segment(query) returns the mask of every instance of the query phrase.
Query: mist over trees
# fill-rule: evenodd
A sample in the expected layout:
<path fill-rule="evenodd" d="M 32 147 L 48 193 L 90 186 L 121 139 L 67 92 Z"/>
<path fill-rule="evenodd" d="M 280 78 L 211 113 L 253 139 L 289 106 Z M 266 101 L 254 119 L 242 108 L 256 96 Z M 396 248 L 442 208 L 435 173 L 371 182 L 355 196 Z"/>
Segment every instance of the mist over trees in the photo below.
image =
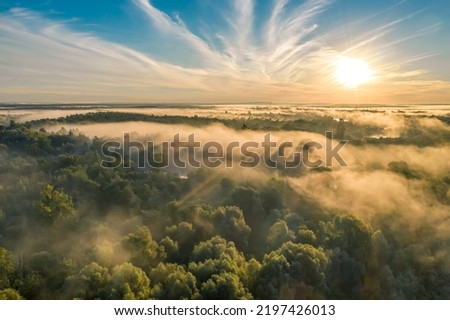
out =
<path fill-rule="evenodd" d="M 330 170 L 309 171 L 294 179 L 289 174 L 242 176 L 233 171 L 206 169 L 191 170 L 186 179 L 169 170 L 145 170 L 134 168 L 105 168 L 100 165 L 102 140 L 69 131 L 51 133 L 39 127 L 43 122 L 21 124 L 12 122 L 0 130 L 0 299 L 450 299 L 449 222 L 449 201 L 450 173 L 431 175 L 421 167 L 404 161 L 394 161 L 364 169 L 364 174 L 390 175 L 409 192 L 398 196 L 420 195 L 422 203 L 431 204 L 423 215 L 411 210 L 391 210 L 383 198 L 372 199 L 373 211 L 364 212 L 365 194 L 360 186 L 361 198 L 353 198 L 336 187 L 345 178 Z M 447 146 L 450 141 L 447 131 L 428 130 L 413 122 L 395 143 L 417 146 Z M 349 125 L 344 134 L 360 136 L 356 146 L 395 142 L 365 137 L 379 131 L 375 126 Z M 247 129 L 266 129 L 271 124 L 283 129 L 291 123 L 246 122 Z M 336 130 L 338 123 L 324 119 L 314 122 L 301 122 L 305 127 L 312 126 L 321 130 L 329 124 Z M 301 193 L 295 185 L 303 180 L 308 187 L 314 184 L 313 194 Z M 329 192 L 337 198 L 335 206 L 321 201 Z M 91 121 L 92 115 L 69 118 L 63 121 Z M 114 115 L 97 115 L 94 120 L 104 117 L 108 123 Z M 233 123 L 227 125 L 242 130 L 242 123 Z M 192 118 L 188 121 L 204 121 Z"/>

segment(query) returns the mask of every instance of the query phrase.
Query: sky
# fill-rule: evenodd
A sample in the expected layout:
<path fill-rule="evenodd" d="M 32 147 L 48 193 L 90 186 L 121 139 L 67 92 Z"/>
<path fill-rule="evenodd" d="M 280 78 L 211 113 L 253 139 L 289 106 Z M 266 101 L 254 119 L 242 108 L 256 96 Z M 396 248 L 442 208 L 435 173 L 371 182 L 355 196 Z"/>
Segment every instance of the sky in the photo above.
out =
<path fill-rule="evenodd" d="M 407 104 L 450 103 L 450 0 L 385 0 L 369 1 L 347 0 L 138 0 L 84 0 L 72 1 L 54 0 L 40 1 L 0 0 L 0 102 L 37 103 L 241 103 L 258 102 L 287 103 L 320 103 Z"/>

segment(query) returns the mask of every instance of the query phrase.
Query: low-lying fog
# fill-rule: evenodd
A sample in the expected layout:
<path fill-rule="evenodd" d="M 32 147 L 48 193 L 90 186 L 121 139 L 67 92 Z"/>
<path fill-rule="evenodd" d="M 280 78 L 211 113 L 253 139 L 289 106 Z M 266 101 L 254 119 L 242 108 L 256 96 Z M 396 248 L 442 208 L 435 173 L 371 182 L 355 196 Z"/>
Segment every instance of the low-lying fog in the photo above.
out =
<path fill-rule="evenodd" d="M 450 174 L 450 143 L 432 147 L 421 148 L 411 145 L 366 145 L 362 146 L 346 145 L 339 152 L 348 166 L 341 166 L 334 161 L 331 171 L 313 172 L 288 178 L 291 184 L 299 193 L 317 201 L 325 208 L 346 212 L 367 219 L 378 214 L 394 214 L 401 215 L 408 219 L 419 219 L 410 226 L 422 223 L 431 223 L 440 235 L 450 230 L 448 221 L 450 214 L 448 207 L 437 200 L 430 190 L 432 182 Z M 245 106 L 221 106 L 213 108 L 143 108 L 111 109 L 111 111 L 122 111 L 158 115 L 168 115 L 230 117 L 266 117 L 270 115 L 282 115 L 286 117 L 295 117 L 299 115 L 327 115 L 365 125 L 375 125 L 385 128 L 384 136 L 397 136 L 405 126 L 405 114 L 428 115 L 448 114 L 450 110 L 448 106 L 411 107 L 404 109 L 396 107 L 362 108 L 321 108 L 313 109 L 302 106 L 260 108 Z M 140 122 L 123 122 L 102 124 L 65 124 L 46 126 L 47 131 L 58 132 L 62 127 L 92 137 L 98 137 L 122 142 L 123 134 L 130 133 L 133 140 L 154 141 L 158 144 L 163 141 L 172 141 L 175 134 L 179 133 L 181 141 L 186 141 L 189 134 L 195 133 L 195 139 L 203 145 L 209 141 L 215 141 L 225 146 L 233 141 L 238 141 L 241 146 L 244 142 L 253 141 L 258 142 L 260 147 L 267 132 L 247 130 L 236 131 L 221 124 L 216 124 L 203 127 L 195 127 L 187 125 Z M 54 118 L 77 113 L 91 112 L 94 110 L 19 110 L 15 111 L 2 111 L 3 117 L 8 116 L 23 121 L 41 118 Z M 325 146 L 325 137 L 319 134 L 297 131 L 277 131 L 271 133 L 271 140 L 280 143 L 290 141 L 295 146 L 310 141 L 316 141 Z M 232 169 L 219 168 L 219 170 L 239 170 L 239 174 L 233 176 L 245 179 L 249 177 L 265 179 L 282 174 L 277 170 L 269 170 L 261 165 L 257 168 L 240 168 L 236 166 Z M 389 163 L 405 161 L 409 168 L 417 174 L 416 178 L 410 179 L 389 169 Z M 421 126 L 450 131 L 450 127 L 435 118 L 415 117 Z M 312 151 L 313 157 L 324 159 L 324 150 Z M 184 170 L 177 170 L 184 175 Z M 445 196 L 450 200 L 450 193 Z M 95 109 L 105 111 L 110 109 Z M 263 153 L 259 147 L 258 152 Z"/>

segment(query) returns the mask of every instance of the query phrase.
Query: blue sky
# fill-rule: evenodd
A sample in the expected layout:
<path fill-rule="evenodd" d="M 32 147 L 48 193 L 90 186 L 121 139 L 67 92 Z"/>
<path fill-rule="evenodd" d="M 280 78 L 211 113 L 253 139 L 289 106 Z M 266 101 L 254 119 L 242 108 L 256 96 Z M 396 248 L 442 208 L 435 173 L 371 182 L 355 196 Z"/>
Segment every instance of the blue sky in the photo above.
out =
<path fill-rule="evenodd" d="M 187 1 L 175 0 L 105 0 L 75 1 L 50 0 L 46 1 L 0 1 L 0 101 L 9 102 L 243 102 L 255 101 L 350 103 L 448 103 L 450 99 L 450 1 L 386 0 L 373 1 L 335 0 L 298 1 L 294 0 L 236 0 L 232 1 L 200 0 Z M 342 56 L 364 61 L 374 73 L 369 81 L 355 88 L 344 87 L 335 77 L 336 65 Z"/>

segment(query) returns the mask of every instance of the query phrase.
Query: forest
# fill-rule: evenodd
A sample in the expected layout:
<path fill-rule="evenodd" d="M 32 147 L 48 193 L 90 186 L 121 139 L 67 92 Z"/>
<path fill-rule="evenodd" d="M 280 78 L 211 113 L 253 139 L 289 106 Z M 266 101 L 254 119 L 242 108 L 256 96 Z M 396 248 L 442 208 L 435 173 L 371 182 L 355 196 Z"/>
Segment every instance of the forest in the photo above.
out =
<path fill-rule="evenodd" d="M 21 122 L 11 121 L 0 126 L 0 299 L 450 299 L 450 185 L 448 116 L 428 117 L 402 115 L 402 130 L 396 137 L 382 136 L 384 127 L 376 123 L 362 123 L 351 119 L 345 123 L 345 132 L 333 117 L 317 115 L 305 118 L 275 119 L 267 117 L 211 118 L 200 116 L 146 115 L 123 112 L 99 112 Z M 318 168 L 293 174 L 280 170 L 270 171 L 264 168 L 221 170 L 202 168 L 188 171 L 185 176 L 171 170 L 103 167 L 101 147 L 107 138 L 101 135 L 89 136 L 71 126 L 120 122 L 145 121 L 149 125 L 186 125 L 212 132 L 216 125 L 237 135 L 261 131 L 304 131 L 321 135 L 328 129 L 349 140 L 349 169 Z M 67 128 L 55 131 L 47 129 L 54 125 Z"/>

